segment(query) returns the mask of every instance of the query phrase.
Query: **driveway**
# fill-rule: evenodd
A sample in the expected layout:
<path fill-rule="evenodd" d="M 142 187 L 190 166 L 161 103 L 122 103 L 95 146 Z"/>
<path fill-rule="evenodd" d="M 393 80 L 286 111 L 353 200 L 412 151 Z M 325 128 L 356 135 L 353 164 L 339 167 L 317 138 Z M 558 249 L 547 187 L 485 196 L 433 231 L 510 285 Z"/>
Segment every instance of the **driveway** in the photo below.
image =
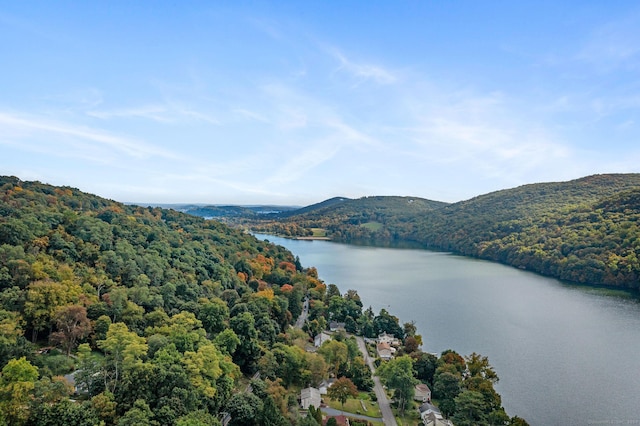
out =
<path fill-rule="evenodd" d="M 383 423 L 387 426 L 398 426 L 390 406 L 389 401 L 382 385 L 378 377 L 374 375 L 373 379 L 374 383 L 374 391 L 376 395 L 378 404 L 382 413 Z M 373 360 L 369 357 L 364 340 L 361 336 L 355 336 L 360 350 L 362 353 L 365 361 L 373 374 L 376 372 L 373 364 Z"/>
<path fill-rule="evenodd" d="M 303 304 L 303 308 L 301 313 L 296 322 L 295 327 L 301 329 L 304 325 L 307 319 L 309 311 L 309 298 L 305 297 Z"/>

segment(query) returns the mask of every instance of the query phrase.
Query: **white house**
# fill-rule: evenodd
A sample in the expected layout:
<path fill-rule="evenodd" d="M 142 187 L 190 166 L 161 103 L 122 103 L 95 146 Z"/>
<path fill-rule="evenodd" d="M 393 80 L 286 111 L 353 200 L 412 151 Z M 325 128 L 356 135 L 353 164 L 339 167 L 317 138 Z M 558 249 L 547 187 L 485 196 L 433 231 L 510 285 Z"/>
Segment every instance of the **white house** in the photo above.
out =
<path fill-rule="evenodd" d="M 450 420 L 444 419 L 438 408 L 428 402 L 423 404 L 419 408 L 420 416 L 424 426 L 454 426 Z"/>
<path fill-rule="evenodd" d="M 331 335 L 323 331 L 314 338 L 314 347 L 318 347 L 322 346 L 323 343 L 332 339 Z"/>
<path fill-rule="evenodd" d="M 378 343 L 386 343 L 390 345 L 391 346 L 397 346 L 401 344 L 400 340 L 396 338 L 392 335 L 390 335 L 385 332 L 383 332 L 383 333 L 379 335 L 377 339 Z"/>
<path fill-rule="evenodd" d="M 301 390 L 300 396 L 301 406 L 303 410 L 308 410 L 310 406 L 314 406 L 315 408 L 319 408 L 321 404 L 321 395 L 319 390 L 310 386 L 309 388 L 305 388 Z"/>
<path fill-rule="evenodd" d="M 328 388 L 331 387 L 335 379 L 326 379 L 321 382 L 318 388 L 320 392 L 321 395 L 326 395 L 328 391 Z"/>
<path fill-rule="evenodd" d="M 426 384 L 419 384 L 415 386 L 414 399 L 414 400 L 422 402 L 430 402 L 431 400 L 431 392 L 429 388 Z"/>

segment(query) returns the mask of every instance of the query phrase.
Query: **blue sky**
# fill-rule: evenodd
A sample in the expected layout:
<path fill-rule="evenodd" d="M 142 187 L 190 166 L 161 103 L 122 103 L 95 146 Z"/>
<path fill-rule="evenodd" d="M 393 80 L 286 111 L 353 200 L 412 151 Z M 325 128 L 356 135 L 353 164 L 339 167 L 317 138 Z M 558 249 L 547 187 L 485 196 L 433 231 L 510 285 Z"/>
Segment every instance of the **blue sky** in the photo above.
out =
<path fill-rule="evenodd" d="M 445 201 L 458 201 L 492 191 L 535 182 L 568 180 L 591 174 L 640 172 L 640 6 L 637 2 L 533 1 L 423 1 L 133 2 L 0 2 L 0 174 L 74 187 L 112 199 L 130 202 L 266 203 L 307 205 L 335 196 L 407 195 Z"/>

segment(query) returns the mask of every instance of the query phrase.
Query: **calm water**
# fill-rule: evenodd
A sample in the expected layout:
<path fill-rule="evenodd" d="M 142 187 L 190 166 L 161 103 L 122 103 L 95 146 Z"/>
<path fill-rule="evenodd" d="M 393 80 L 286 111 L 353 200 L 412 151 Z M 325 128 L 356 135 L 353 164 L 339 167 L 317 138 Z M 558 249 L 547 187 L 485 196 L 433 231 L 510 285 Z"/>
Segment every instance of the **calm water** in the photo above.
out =
<path fill-rule="evenodd" d="M 636 299 L 615 296 L 596 289 L 571 286 L 527 272 L 497 264 L 431 251 L 353 246 L 323 241 L 297 241 L 262 235 L 257 237 L 282 245 L 300 257 L 303 266 L 316 266 L 321 280 L 338 285 L 342 293 L 351 288 L 357 290 L 366 308 L 370 304 L 377 314 L 382 307 L 399 317 L 401 322 L 415 321 L 424 342 L 423 351 L 438 353 L 450 348 L 465 356 L 475 351 L 487 356 L 501 378 L 496 388 L 509 415 L 523 417 L 532 425 L 640 424 L 640 304 Z"/>

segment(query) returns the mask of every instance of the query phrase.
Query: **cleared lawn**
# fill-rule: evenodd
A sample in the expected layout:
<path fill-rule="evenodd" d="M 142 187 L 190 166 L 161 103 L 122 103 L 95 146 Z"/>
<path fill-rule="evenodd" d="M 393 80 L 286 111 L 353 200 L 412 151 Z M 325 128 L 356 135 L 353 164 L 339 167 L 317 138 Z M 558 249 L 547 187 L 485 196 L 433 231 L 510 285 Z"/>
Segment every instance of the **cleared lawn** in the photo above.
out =
<path fill-rule="evenodd" d="M 326 230 L 323 228 L 311 228 L 311 229 L 313 233 L 313 237 L 326 237 Z"/>
<path fill-rule="evenodd" d="M 366 228 L 372 231 L 377 231 L 381 229 L 382 227 L 382 223 L 378 222 L 369 222 L 360 225 L 361 227 Z"/>
<path fill-rule="evenodd" d="M 339 400 L 332 400 L 325 396 L 325 400 L 331 408 L 343 411 L 346 413 L 359 414 L 381 419 L 382 415 L 377 404 L 370 401 L 368 396 L 365 392 L 361 394 L 365 409 L 363 410 L 360 399 L 349 399 L 345 402 L 344 409 Z"/>

